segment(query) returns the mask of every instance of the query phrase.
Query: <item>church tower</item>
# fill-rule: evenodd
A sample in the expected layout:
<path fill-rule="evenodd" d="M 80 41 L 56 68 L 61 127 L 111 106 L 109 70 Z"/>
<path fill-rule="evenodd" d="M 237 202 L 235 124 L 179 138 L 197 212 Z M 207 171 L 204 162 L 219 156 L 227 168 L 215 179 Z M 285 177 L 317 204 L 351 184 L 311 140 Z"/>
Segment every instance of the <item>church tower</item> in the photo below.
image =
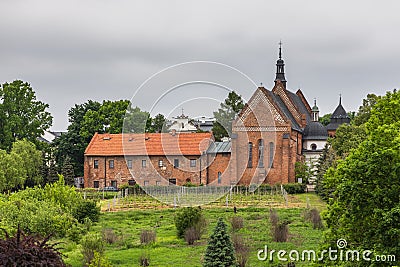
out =
<path fill-rule="evenodd" d="M 285 65 L 283 60 L 282 57 L 282 42 L 280 42 L 279 45 L 279 58 L 277 61 L 276 65 L 277 69 L 276 73 L 275 84 L 275 86 L 278 80 L 283 84 L 283 85 L 286 90 L 286 82 L 287 82 L 285 78 L 284 65 Z"/>

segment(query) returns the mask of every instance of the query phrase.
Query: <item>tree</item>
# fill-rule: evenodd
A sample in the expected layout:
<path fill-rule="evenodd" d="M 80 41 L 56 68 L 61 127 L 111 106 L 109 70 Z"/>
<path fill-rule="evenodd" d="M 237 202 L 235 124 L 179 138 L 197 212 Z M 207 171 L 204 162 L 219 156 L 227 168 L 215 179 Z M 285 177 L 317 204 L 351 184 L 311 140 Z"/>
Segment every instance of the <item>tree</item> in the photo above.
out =
<path fill-rule="evenodd" d="M 80 134 L 85 114 L 90 110 L 93 111 L 97 111 L 101 108 L 101 103 L 94 101 L 90 100 L 85 103 L 81 104 L 77 104 L 69 110 L 68 115 L 70 124 L 67 133 L 63 134 L 53 142 L 55 160 L 58 166 L 62 166 L 62 164 L 66 156 L 69 156 L 74 167 L 74 173 L 78 176 L 83 176 L 84 152 L 89 142 L 90 142 L 91 136 L 87 138 L 82 137 Z M 57 172 L 58 170 L 57 166 L 51 163 L 50 168 L 54 167 L 54 171 L 51 173 Z M 55 176 L 49 175 L 53 178 L 58 179 L 56 173 Z"/>
<path fill-rule="evenodd" d="M 325 219 L 329 229 L 327 233 L 327 243 L 331 244 L 342 238 L 346 239 L 348 248 L 363 250 L 372 250 L 382 255 L 400 255 L 400 205 L 399 201 L 400 183 L 400 123 L 379 126 L 357 149 L 353 150 L 347 158 L 339 163 L 336 168 L 330 168 L 326 174 L 327 187 L 336 188 L 333 194 L 333 198 L 328 207 Z"/>
<path fill-rule="evenodd" d="M 67 185 L 74 185 L 74 177 L 75 179 L 74 171 L 74 167 L 69 156 L 66 156 L 65 160 L 64 160 L 62 169 L 61 173 L 63 176 Z"/>
<path fill-rule="evenodd" d="M 333 114 L 329 113 L 324 115 L 320 117 L 319 118 L 319 122 L 325 126 L 326 126 L 330 123 L 330 119 L 332 115 Z"/>
<path fill-rule="evenodd" d="M 43 179 L 41 172 L 42 160 L 42 155 L 41 151 L 37 150 L 33 143 L 25 139 L 23 140 L 17 140 L 12 146 L 11 152 L 19 155 L 22 161 L 22 165 L 26 172 L 25 186 L 32 187 L 41 183 Z"/>
<path fill-rule="evenodd" d="M 309 178 L 311 177 L 312 172 L 312 168 L 309 167 L 306 162 L 296 162 L 295 165 L 295 176 L 297 179 L 301 178 L 303 183 L 307 183 Z"/>
<path fill-rule="evenodd" d="M 83 119 L 81 125 L 80 134 L 85 140 L 90 140 L 95 133 L 95 132 L 102 133 L 121 133 L 125 114 L 129 105 L 129 100 L 120 100 L 118 101 L 103 101 L 103 102 L 98 110 L 89 110 L 84 114 Z"/>
<path fill-rule="evenodd" d="M 367 122 L 370 116 L 372 108 L 377 102 L 381 97 L 374 94 L 368 94 L 365 100 L 364 98 L 362 106 L 360 106 L 356 115 L 352 121 L 353 126 L 354 125 L 359 126 Z"/>
<path fill-rule="evenodd" d="M 150 126 L 146 126 L 146 132 L 158 133 L 165 132 L 167 131 L 166 126 L 166 120 L 165 116 L 161 114 L 157 114 L 154 118 L 149 118 L 150 120 Z"/>
<path fill-rule="evenodd" d="M 0 192 L 17 188 L 21 188 L 24 184 L 27 176 L 27 173 L 24 167 L 23 162 L 21 156 L 14 152 L 8 153 L 4 150 L 0 150 L 0 166 L 2 166 L 0 169 Z"/>
<path fill-rule="evenodd" d="M 49 106 L 41 101 L 37 101 L 36 98 L 35 93 L 30 84 L 16 79 L 13 83 L 5 83 L 0 86 L 0 148 L 10 151 L 13 143 L 17 140 L 21 140 L 25 138 L 30 141 L 36 144 L 38 143 L 37 138 L 41 136 L 52 124 L 52 116 L 46 110 Z"/>
<path fill-rule="evenodd" d="M 344 160 L 339 160 L 337 166 L 329 168 L 325 175 L 325 183 L 327 188 L 335 188 L 325 216 L 329 230 L 326 235 L 327 243 L 332 244 L 339 238 L 345 238 L 349 248 L 363 250 L 367 249 L 383 255 L 400 255 L 400 204 L 399 200 L 400 182 L 400 92 L 389 92 L 375 103 L 371 110 L 368 120 L 365 124 L 367 138 L 355 149 L 351 150 L 348 156 Z M 374 263 L 379 266 L 379 262 Z"/>
<path fill-rule="evenodd" d="M 235 91 L 231 91 L 228 95 L 224 102 L 220 104 L 218 111 L 213 113 L 216 120 L 214 123 L 212 130 L 216 140 L 219 141 L 224 137 L 230 136 L 232 132 L 232 122 L 235 118 L 236 114 L 237 114 L 243 109 L 244 105 L 243 101 L 241 96 L 236 93 Z"/>
<path fill-rule="evenodd" d="M 126 111 L 123 129 L 125 133 L 144 133 L 146 129 L 150 129 L 151 127 L 151 123 L 152 121 L 149 113 L 145 111 L 141 111 L 139 107 L 133 107 L 129 105 Z"/>
<path fill-rule="evenodd" d="M 224 221 L 220 218 L 217 223 L 216 227 L 209 240 L 204 258 L 203 267 L 227 267 L 236 266 L 236 262 L 234 254 L 234 249 L 229 235 L 227 230 L 227 226 Z"/>

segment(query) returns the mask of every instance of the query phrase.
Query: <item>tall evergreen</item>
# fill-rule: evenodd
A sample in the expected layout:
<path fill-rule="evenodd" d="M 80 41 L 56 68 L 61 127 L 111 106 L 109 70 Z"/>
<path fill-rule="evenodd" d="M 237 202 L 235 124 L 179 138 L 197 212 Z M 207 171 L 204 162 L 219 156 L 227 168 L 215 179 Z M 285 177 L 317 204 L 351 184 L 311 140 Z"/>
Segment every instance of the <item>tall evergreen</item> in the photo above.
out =
<path fill-rule="evenodd" d="M 236 262 L 234 254 L 234 249 L 229 235 L 227 230 L 227 226 L 221 217 L 218 222 L 214 231 L 210 237 L 204 258 L 203 267 L 227 267 L 236 266 Z"/>

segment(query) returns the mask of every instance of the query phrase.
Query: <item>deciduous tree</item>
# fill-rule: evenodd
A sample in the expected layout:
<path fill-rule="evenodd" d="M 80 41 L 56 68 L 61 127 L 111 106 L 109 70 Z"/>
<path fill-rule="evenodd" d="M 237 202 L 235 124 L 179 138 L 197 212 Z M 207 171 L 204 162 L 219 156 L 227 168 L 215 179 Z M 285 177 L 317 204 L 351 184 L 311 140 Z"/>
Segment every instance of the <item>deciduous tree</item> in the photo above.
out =
<path fill-rule="evenodd" d="M 48 111 L 45 110 L 50 106 L 40 101 L 36 100 L 36 95 L 29 83 L 17 80 L 11 83 L 5 83 L 0 86 L 0 148 L 10 151 L 13 143 L 17 140 L 21 140 L 25 138 L 30 141 L 36 144 L 38 143 L 37 138 L 41 136 L 52 124 L 52 117 Z"/>
<path fill-rule="evenodd" d="M 243 101 L 241 96 L 236 93 L 235 91 L 231 91 L 228 95 L 224 102 L 220 104 L 218 111 L 213 113 L 216 120 L 214 123 L 212 130 L 215 138 L 219 142 L 221 138 L 230 136 L 232 132 L 232 122 L 235 118 L 236 114 L 237 114 L 243 109 L 244 105 Z"/>

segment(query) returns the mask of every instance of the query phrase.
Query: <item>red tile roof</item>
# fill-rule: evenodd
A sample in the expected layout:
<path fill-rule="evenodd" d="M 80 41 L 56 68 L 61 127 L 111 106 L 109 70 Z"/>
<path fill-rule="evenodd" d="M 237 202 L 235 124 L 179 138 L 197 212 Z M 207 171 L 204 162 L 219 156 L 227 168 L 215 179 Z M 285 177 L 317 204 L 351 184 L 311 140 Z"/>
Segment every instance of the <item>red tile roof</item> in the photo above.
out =
<path fill-rule="evenodd" d="M 202 152 L 207 150 L 213 138 L 212 133 L 177 133 L 173 135 L 170 133 L 157 133 L 135 134 L 100 134 L 96 133 L 92 138 L 92 139 L 85 151 L 85 155 L 98 156 L 110 156 L 133 155 L 201 155 Z"/>

